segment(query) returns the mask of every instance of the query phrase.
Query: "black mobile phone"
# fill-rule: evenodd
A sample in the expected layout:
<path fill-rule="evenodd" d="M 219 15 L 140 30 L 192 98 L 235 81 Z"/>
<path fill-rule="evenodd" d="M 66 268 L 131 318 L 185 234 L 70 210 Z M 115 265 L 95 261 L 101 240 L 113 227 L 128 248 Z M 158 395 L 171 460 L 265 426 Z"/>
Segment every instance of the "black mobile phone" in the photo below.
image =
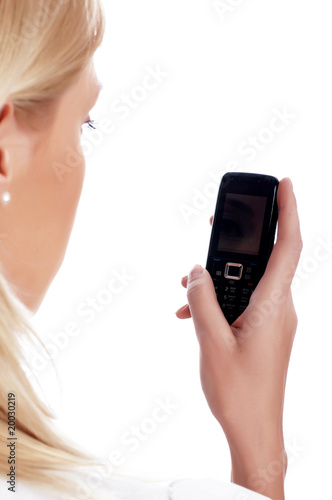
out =
<path fill-rule="evenodd" d="M 212 228 L 206 268 L 212 277 L 219 304 L 229 324 L 233 323 L 244 311 L 248 305 L 251 296 L 266 268 L 274 243 L 278 216 L 277 199 L 278 179 L 267 175 L 244 173 L 227 173 L 221 179 Z"/>

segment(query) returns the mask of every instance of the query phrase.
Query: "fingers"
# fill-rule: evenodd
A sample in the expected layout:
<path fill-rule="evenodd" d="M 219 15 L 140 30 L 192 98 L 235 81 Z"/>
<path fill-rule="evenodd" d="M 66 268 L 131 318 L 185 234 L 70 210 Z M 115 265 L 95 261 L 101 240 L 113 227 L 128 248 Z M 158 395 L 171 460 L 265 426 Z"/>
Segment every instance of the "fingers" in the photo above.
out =
<path fill-rule="evenodd" d="M 187 319 L 191 317 L 190 309 L 188 303 L 177 310 L 175 314 L 180 319 Z M 181 279 L 181 283 L 183 287 L 187 288 L 188 278 L 188 274 Z"/>
<path fill-rule="evenodd" d="M 181 283 L 184 288 L 187 288 L 188 279 L 188 275 L 184 276 L 181 280 Z"/>
<path fill-rule="evenodd" d="M 195 266 L 189 274 L 187 284 L 187 295 L 190 312 L 193 319 L 198 340 L 201 346 L 220 346 L 220 341 L 223 340 L 223 346 L 219 347 L 222 355 L 222 348 L 226 353 L 234 349 L 234 345 L 236 341 L 229 325 L 219 306 L 216 295 L 213 282 L 208 271 L 200 266 Z"/>
<path fill-rule="evenodd" d="M 210 350 L 212 347 L 213 351 L 217 346 L 221 356 L 223 351 L 228 353 L 228 355 L 236 349 L 237 343 L 230 327 L 221 310 L 218 302 L 216 296 L 213 283 L 209 273 L 200 266 L 197 266 L 203 271 L 201 275 L 195 276 L 192 272 L 182 278 L 181 283 L 187 290 L 187 295 L 189 304 L 187 304 L 178 309 L 175 314 L 180 319 L 186 319 L 193 317 L 196 332 L 201 348 Z"/>
<path fill-rule="evenodd" d="M 188 303 L 177 310 L 175 314 L 180 319 L 187 319 L 191 317 L 191 314 Z"/>
<path fill-rule="evenodd" d="M 302 249 L 302 241 L 300 229 L 300 225 L 296 201 L 291 181 L 286 178 L 279 182 L 278 194 L 277 198 L 279 214 L 277 240 L 271 255 L 264 275 L 257 287 L 255 295 L 269 295 L 278 291 L 283 295 L 287 295 L 296 270 Z"/>

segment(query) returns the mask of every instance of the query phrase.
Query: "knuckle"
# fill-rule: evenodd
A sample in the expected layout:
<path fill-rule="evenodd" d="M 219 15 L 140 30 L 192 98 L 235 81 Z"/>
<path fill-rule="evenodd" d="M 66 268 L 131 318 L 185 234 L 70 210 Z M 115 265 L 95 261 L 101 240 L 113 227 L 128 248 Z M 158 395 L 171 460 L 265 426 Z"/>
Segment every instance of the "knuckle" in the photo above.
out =
<path fill-rule="evenodd" d="M 206 294 L 205 288 L 206 287 L 202 286 L 201 280 L 197 279 L 195 279 L 188 285 L 187 290 L 187 298 L 189 302 L 198 301 L 199 301 L 203 300 Z"/>

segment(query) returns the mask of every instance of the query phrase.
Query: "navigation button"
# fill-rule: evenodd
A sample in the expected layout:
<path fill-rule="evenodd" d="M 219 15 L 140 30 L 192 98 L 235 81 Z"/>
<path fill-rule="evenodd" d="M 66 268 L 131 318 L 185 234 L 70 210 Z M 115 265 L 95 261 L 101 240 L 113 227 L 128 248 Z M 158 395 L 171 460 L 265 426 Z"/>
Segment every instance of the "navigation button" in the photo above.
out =
<path fill-rule="evenodd" d="M 226 264 L 225 269 L 224 277 L 228 279 L 235 280 L 240 280 L 242 276 L 243 270 L 243 266 L 242 264 L 230 262 Z"/>

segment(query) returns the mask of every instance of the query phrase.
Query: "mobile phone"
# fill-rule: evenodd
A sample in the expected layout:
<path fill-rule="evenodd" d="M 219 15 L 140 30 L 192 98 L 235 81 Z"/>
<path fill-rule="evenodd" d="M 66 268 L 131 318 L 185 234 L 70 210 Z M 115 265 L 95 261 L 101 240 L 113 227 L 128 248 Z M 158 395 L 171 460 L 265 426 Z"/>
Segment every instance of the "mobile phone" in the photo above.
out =
<path fill-rule="evenodd" d="M 212 278 L 219 304 L 229 324 L 233 323 L 245 310 L 249 304 L 250 298 L 265 270 L 274 244 L 278 214 L 277 199 L 278 179 L 272 176 L 247 173 L 230 173 L 224 175 L 221 179 L 211 233 L 206 267 Z"/>

